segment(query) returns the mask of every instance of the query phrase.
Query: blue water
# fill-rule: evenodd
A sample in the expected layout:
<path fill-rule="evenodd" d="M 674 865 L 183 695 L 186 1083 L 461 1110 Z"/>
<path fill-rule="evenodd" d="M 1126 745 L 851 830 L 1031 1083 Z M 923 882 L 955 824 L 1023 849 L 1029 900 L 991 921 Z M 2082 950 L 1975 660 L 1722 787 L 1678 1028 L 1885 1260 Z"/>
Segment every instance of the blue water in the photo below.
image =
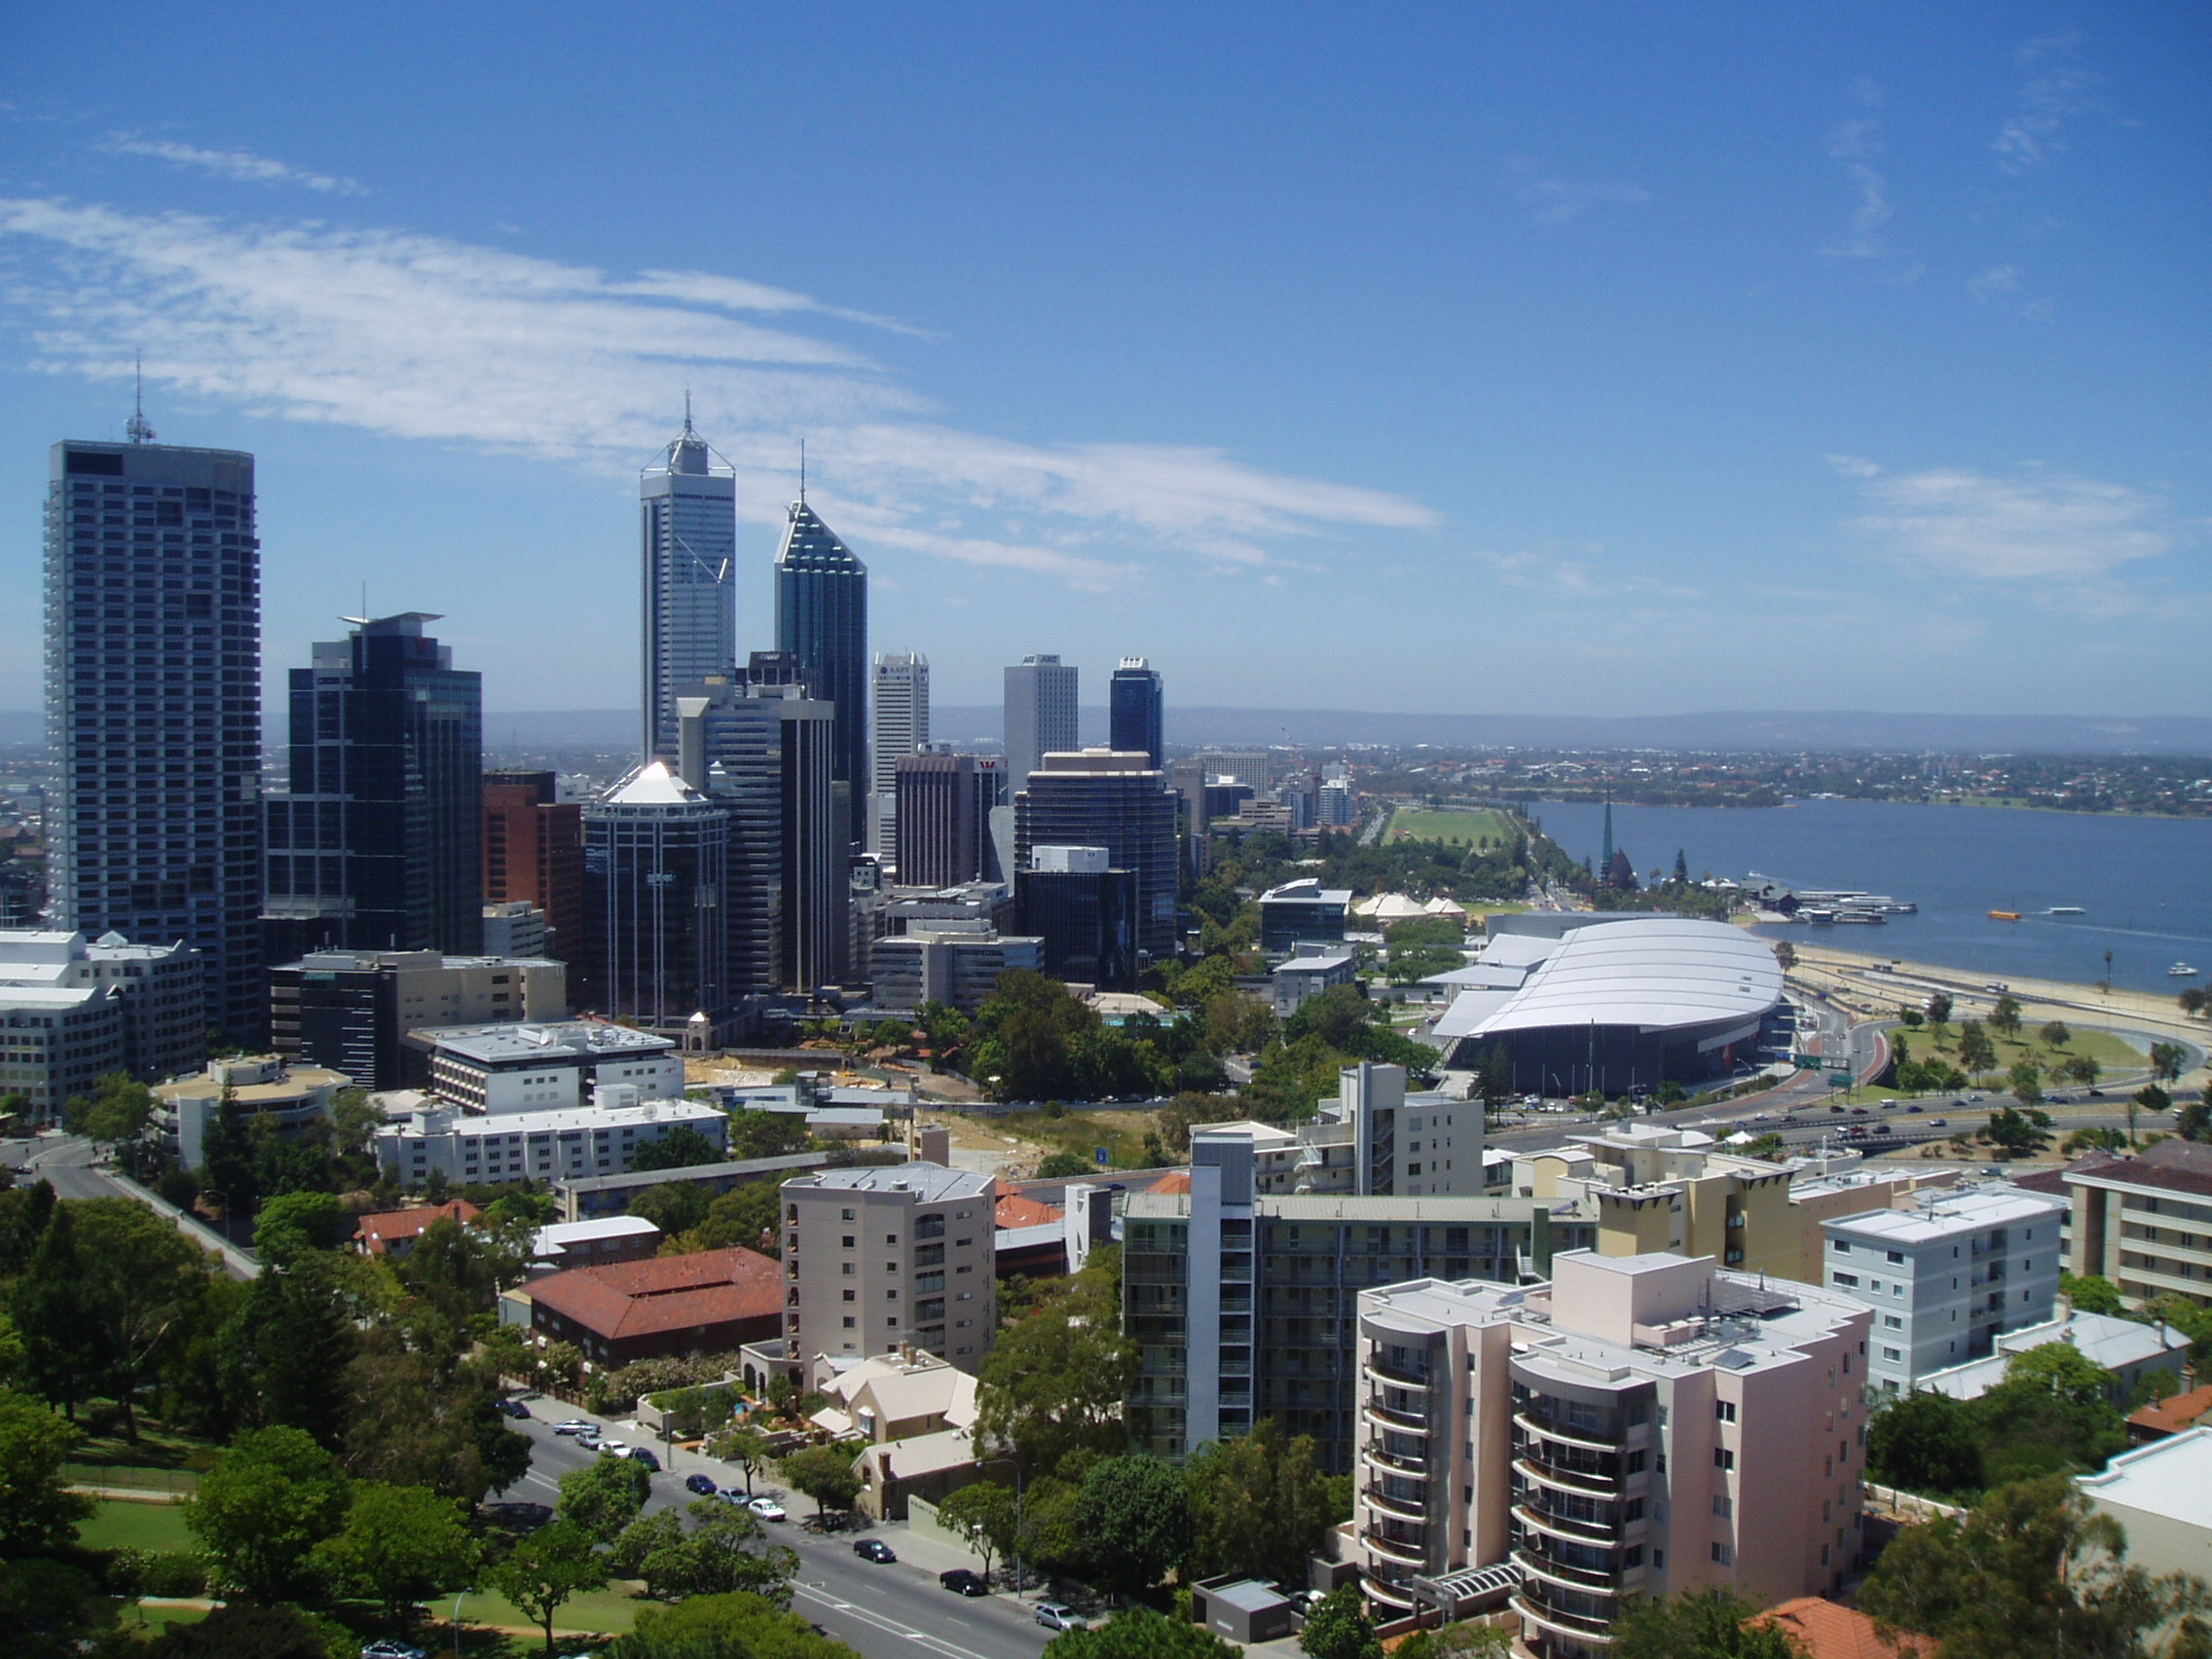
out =
<path fill-rule="evenodd" d="M 1643 878 L 1656 866 L 1671 876 L 1677 849 L 1685 853 L 1690 874 L 1742 878 L 1753 871 L 1806 887 L 1859 889 L 1919 903 L 1917 915 L 1892 917 L 1886 926 L 1786 927 L 1760 930 L 1781 937 L 2010 977 L 2027 976 L 2090 984 L 2109 974 L 2117 986 L 2165 993 L 2193 984 L 2212 985 L 2212 822 L 1823 799 L 1760 810 L 1614 805 L 1615 841 Z M 1600 856 L 1604 806 L 1545 801 L 1532 809 L 1547 832 L 1577 859 Z M 2195 980 L 2170 978 L 2165 969 L 2183 959 L 2204 971 Z M 2081 905 L 2086 914 L 2059 918 L 2036 913 L 2054 905 Z M 2017 924 L 1989 920 L 1992 908 L 2023 912 Z"/>

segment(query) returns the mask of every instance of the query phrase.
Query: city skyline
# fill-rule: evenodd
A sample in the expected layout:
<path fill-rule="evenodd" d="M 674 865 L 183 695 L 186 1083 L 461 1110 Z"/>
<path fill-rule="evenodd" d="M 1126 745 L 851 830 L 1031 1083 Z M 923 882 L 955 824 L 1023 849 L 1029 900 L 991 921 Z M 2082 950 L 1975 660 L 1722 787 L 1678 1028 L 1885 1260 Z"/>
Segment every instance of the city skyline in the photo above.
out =
<path fill-rule="evenodd" d="M 1192 705 L 1599 714 L 1754 708 L 2194 713 L 2204 494 L 2195 194 L 2204 169 L 2203 42 L 2169 11 L 2081 20 L 2052 7 L 1969 9 L 1936 21 L 1899 7 L 1745 30 L 1723 18 L 1599 11 L 1571 20 L 1415 15 L 1384 30 L 1309 17 L 1261 42 L 1233 13 L 924 31 L 890 15 L 811 31 L 854 93 L 848 140 L 812 149 L 687 65 L 668 95 L 728 166 L 719 213 L 673 216 L 633 189 L 660 138 L 597 114 L 639 48 L 578 13 L 445 95 L 472 53 L 426 55 L 407 36 L 155 19 L 88 65 L 54 19 L 30 18 L 0 94 L 0 238 L 12 262 L 0 309 L 0 463 L 29 471 L 55 437 L 115 435 L 142 349 L 151 414 L 175 442 L 256 453 L 269 510 L 268 676 L 347 611 L 436 608 L 498 712 L 623 706 L 636 696 L 634 579 L 607 586 L 637 547 L 625 497 L 694 393 L 700 425 L 737 469 L 738 657 L 768 644 L 770 557 L 805 438 L 821 511 L 869 568 L 888 640 L 932 657 L 944 704 L 988 702 L 997 669 L 1044 642 L 1095 673 L 1141 651 Z M 955 60 L 998 89 L 1006 120 L 975 128 L 921 120 L 915 103 Z M 0 619 L 0 710 L 37 703 L 35 617 Z M 1339 649 L 1346 627 L 1388 641 L 1344 695 L 1314 696 L 1305 665 Z M 706 41 L 700 64 L 794 50 L 765 18 Z M 35 571 L 37 528 L 19 517 L 0 564 L 18 582 Z M 568 84 L 571 130 L 548 125 L 534 86 Z"/>

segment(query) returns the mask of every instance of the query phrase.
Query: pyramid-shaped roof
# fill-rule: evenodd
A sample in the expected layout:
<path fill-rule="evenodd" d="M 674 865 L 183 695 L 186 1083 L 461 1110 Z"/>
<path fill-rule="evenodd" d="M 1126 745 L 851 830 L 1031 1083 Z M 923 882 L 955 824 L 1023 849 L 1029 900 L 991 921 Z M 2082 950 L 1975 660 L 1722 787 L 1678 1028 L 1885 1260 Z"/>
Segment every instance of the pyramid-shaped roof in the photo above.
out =
<path fill-rule="evenodd" d="M 802 498 L 790 504 L 787 530 L 775 561 L 780 568 L 866 574 L 866 567 Z"/>
<path fill-rule="evenodd" d="M 707 798 L 675 775 L 664 761 L 655 759 L 639 767 L 606 798 L 608 805 L 679 805 L 702 802 Z"/>

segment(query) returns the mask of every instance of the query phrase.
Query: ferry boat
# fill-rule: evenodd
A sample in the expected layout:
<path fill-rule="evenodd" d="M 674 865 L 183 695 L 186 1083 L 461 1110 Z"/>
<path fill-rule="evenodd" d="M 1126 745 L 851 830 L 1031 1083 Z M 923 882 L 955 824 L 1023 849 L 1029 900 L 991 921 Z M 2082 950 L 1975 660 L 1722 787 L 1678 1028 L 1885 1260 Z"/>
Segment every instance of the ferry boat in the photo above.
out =
<path fill-rule="evenodd" d="M 2085 907 L 2078 905 L 2054 905 L 2047 908 L 2046 913 L 2052 916 L 2069 916 L 2085 914 Z"/>
<path fill-rule="evenodd" d="M 2198 976 L 2198 970 L 2184 961 L 2176 961 L 2167 971 L 2169 977 L 2194 977 Z"/>
<path fill-rule="evenodd" d="M 1988 919 L 2011 922 L 2016 922 L 2022 919 L 2022 913 L 2009 910 L 1992 909 L 1987 912 Z"/>

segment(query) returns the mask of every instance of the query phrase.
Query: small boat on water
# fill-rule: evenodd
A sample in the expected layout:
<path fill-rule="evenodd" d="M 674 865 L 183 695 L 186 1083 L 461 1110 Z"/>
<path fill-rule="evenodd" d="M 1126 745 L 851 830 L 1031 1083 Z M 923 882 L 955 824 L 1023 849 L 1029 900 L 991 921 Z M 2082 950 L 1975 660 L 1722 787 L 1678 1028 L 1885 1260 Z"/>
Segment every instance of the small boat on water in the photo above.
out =
<path fill-rule="evenodd" d="M 2169 977 L 2197 977 L 2198 969 L 2183 961 L 2177 961 L 2168 968 L 2167 972 Z"/>
<path fill-rule="evenodd" d="M 2047 908 L 2046 913 L 2052 916 L 2070 916 L 2085 914 L 2085 907 L 2078 905 L 2054 905 Z"/>
<path fill-rule="evenodd" d="M 2022 913 L 2009 910 L 1992 909 L 1986 913 L 1989 919 L 2011 922 L 2016 922 L 2022 919 Z"/>

